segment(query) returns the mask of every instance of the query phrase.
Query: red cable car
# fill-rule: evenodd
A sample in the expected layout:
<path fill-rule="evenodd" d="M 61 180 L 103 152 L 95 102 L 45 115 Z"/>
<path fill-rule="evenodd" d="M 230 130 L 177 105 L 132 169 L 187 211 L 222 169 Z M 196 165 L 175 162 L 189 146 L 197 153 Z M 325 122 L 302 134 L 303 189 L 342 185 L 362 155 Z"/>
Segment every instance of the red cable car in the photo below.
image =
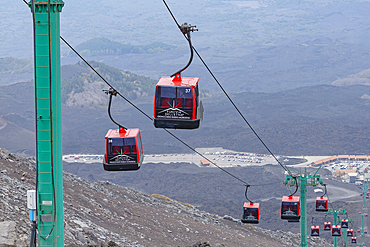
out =
<path fill-rule="evenodd" d="M 340 225 L 333 225 L 332 228 L 332 236 L 341 236 L 341 229 Z"/>
<path fill-rule="evenodd" d="M 319 226 L 311 226 L 311 236 L 319 236 L 320 235 L 320 231 Z"/>
<path fill-rule="evenodd" d="M 347 232 L 347 236 L 352 237 L 353 235 L 353 229 L 348 229 Z"/>
<path fill-rule="evenodd" d="M 111 171 L 117 171 L 138 170 L 142 163 L 144 158 L 142 141 L 139 129 L 127 129 L 115 121 L 114 120 L 111 115 L 111 107 L 112 97 L 117 95 L 117 91 L 111 87 L 109 90 L 102 90 L 109 95 L 108 114 L 113 123 L 119 126 L 119 129 L 109 129 L 105 137 L 106 141 L 106 153 L 104 156 L 103 162 L 104 170 Z"/>
<path fill-rule="evenodd" d="M 191 64 L 193 57 L 193 47 L 191 43 L 190 32 L 197 31 L 196 26 L 192 26 L 189 24 L 185 23 L 178 27 L 185 36 L 189 44 L 191 54 L 188 62 L 186 66 L 170 76 L 171 77 L 161 77 L 156 86 L 154 101 L 153 123 L 156 128 L 189 129 L 194 129 L 198 128 L 203 118 L 203 107 L 202 103 L 199 99 L 199 93 L 198 84 L 199 78 L 181 78 L 181 72 L 183 71 Z"/>
<path fill-rule="evenodd" d="M 189 129 L 198 129 L 203 118 L 203 107 L 202 103 L 199 99 L 199 93 L 198 84 L 199 78 L 182 78 L 180 74 L 177 74 L 173 77 L 161 77 L 156 86 L 154 101 L 154 126 L 157 128 Z"/>
<path fill-rule="evenodd" d="M 331 222 L 324 222 L 324 230 L 326 231 L 331 230 Z"/>
<path fill-rule="evenodd" d="M 367 234 L 367 230 L 365 228 L 364 233 Z"/>
<path fill-rule="evenodd" d="M 259 208 L 260 204 L 258 203 L 249 202 L 245 202 L 243 206 L 243 213 L 241 222 L 246 223 L 254 224 L 258 224 L 259 222 L 260 215 L 259 212 Z"/>
<path fill-rule="evenodd" d="M 295 222 L 299 221 L 300 217 L 300 212 L 299 205 L 300 197 L 298 196 L 283 196 L 281 206 L 281 219 L 286 219 L 290 222 Z"/>
<path fill-rule="evenodd" d="M 341 228 L 348 228 L 348 219 L 342 219 L 341 222 Z"/>
<path fill-rule="evenodd" d="M 125 129 L 121 127 L 118 129 L 109 129 L 105 137 L 106 141 L 106 153 L 104 157 L 103 165 L 105 170 L 110 171 L 117 171 L 138 170 L 142 163 L 144 158 L 142 142 L 140 133 L 140 129 Z"/>
<path fill-rule="evenodd" d="M 320 196 L 322 197 L 318 197 L 317 196 L 315 205 L 316 211 L 328 211 L 327 202 L 328 202 L 328 198 L 326 197 Z"/>
<path fill-rule="evenodd" d="M 357 243 L 357 238 L 356 237 L 352 237 L 351 239 L 351 243 Z"/>

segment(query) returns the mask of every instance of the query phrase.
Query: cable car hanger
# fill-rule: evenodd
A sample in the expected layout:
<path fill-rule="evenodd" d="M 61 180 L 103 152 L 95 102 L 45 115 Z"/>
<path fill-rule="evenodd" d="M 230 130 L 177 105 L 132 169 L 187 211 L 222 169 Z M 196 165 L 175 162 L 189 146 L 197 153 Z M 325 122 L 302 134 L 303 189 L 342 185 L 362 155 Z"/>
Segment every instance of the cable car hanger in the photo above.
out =
<path fill-rule="evenodd" d="M 193 48 L 192 46 L 190 32 L 197 31 L 199 30 L 195 28 L 197 26 L 191 26 L 191 24 L 187 24 L 186 22 L 180 26 L 178 26 L 181 31 L 187 40 L 189 44 L 191 54 L 188 62 L 185 67 L 179 70 L 170 76 L 171 77 L 173 77 L 177 75 L 180 75 L 182 71 L 183 71 L 188 68 L 191 63 L 193 59 Z"/>
<path fill-rule="evenodd" d="M 248 188 L 252 185 L 247 184 L 245 185 L 246 187 L 245 196 L 248 201 L 253 204 L 253 202 L 248 198 L 247 194 Z"/>
<path fill-rule="evenodd" d="M 327 193 L 327 191 L 326 184 L 321 184 L 325 187 L 325 191 L 324 194 L 320 197 L 324 197 Z"/>
<path fill-rule="evenodd" d="M 296 176 L 291 176 L 293 177 L 295 181 L 296 187 L 295 191 L 290 195 L 287 197 L 290 197 L 294 195 L 296 193 L 297 193 L 299 185 L 298 187 L 298 183 L 297 178 Z"/>
<path fill-rule="evenodd" d="M 127 128 L 118 123 L 112 118 L 111 113 L 111 109 L 110 111 L 111 107 L 112 97 L 117 95 L 117 91 L 115 89 L 111 88 L 108 90 L 102 90 L 107 94 L 109 94 L 109 99 L 108 110 L 108 114 L 113 123 L 114 123 L 120 127 L 118 128 L 121 128 L 125 130 L 127 129 Z"/>

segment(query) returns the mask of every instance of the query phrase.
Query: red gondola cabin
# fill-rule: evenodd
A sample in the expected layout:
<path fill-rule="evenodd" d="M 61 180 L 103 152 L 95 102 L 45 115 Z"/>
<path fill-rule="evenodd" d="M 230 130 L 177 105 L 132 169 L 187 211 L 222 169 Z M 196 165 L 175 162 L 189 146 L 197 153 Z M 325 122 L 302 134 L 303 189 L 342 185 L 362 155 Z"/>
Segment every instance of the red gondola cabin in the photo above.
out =
<path fill-rule="evenodd" d="M 311 236 L 319 236 L 320 235 L 320 231 L 319 226 L 311 226 Z"/>
<path fill-rule="evenodd" d="M 333 225 L 332 228 L 332 236 L 341 236 L 341 229 L 340 225 Z"/>
<path fill-rule="evenodd" d="M 341 228 L 348 228 L 348 219 L 342 219 L 341 222 Z"/>
<path fill-rule="evenodd" d="M 331 222 L 324 222 L 324 231 L 328 231 L 331 230 Z"/>
<path fill-rule="evenodd" d="M 353 235 L 353 229 L 348 229 L 347 232 L 347 236 L 352 237 Z"/>
<path fill-rule="evenodd" d="M 240 220 L 244 223 L 257 224 L 259 223 L 260 214 L 259 213 L 259 208 L 260 204 L 258 203 L 249 202 L 245 202 L 243 206 L 243 211 L 242 220 Z"/>
<path fill-rule="evenodd" d="M 142 142 L 140 133 L 140 129 L 125 129 L 121 127 L 118 129 L 109 129 L 105 137 L 106 141 L 106 153 L 103 161 L 104 169 L 108 171 L 117 171 L 138 170 L 142 163 L 144 158 Z"/>
<path fill-rule="evenodd" d="M 352 237 L 351 239 L 351 243 L 357 243 L 357 238 L 356 237 Z"/>
<path fill-rule="evenodd" d="M 316 211 L 328 211 L 328 206 L 327 208 L 328 203 L 328 199 L 327 197 L 323 197 L 321 196 L 322 197 L 318 197 L 317 196 L 315 205 Z"/>
<path fill-rule="evenodd" d="M 199 93 L 198 84 L 199 78 L 183 78 L 178 74 L 173 77 L 161 77 L 156 86 L 154 101 L 154 127 L 159 128 L 186 129 L 198 129 L 203 118 L 203 105 L 199 98 Z"/>
<path fill-rule="evenodd" d="M 285 219 L 289 221 L 290 222 L 295 222 L 299 221 L 300 217 L 300 212 L 299 205 L 300 197 L 298 196 L 283 196 L 281 206 L 281 219 Z"/>

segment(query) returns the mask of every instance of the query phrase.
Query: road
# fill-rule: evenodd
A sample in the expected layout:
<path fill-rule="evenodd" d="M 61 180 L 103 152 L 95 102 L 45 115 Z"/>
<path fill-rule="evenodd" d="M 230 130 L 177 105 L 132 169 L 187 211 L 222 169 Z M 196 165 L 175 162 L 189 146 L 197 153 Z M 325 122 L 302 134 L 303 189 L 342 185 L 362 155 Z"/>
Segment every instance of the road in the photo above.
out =
<path fill-rule="evenodd" d="M 237 152 L 220 148 L 200 148 L 196 150 L 212 162 L 221 167 L 237 167 L 260 166 L 269 164 L 276 165 L 278 164 L 274 158 L 270 155 L 249 153 L 245 152 Z M 206 159 L 197 154 L 183 153 L 185 154 L 145 154 L 144 163 L 173 163 L 182 162 L 193 163 L 201 167 L 201 161 Z M 68 162 L 75 162 L 92 163 L 99 162 L 103 159 L 103 155 L 72 154 L 63 156 L 63 161 Z M 292 158 L 305 159 L 308 161 L 303 163 L 294 165 L 294 167 L 306 167 L 313 162 L 329 156 L 292 156 L 286 157 L 287 159 Z M 210 167 L 215 167 L 211 162 Z"/>
<path fill-rule="evenodd" d="M 0 118 L 0 130 L 4 129 L 7 125 L 7 123 L 4 119 Z"/>

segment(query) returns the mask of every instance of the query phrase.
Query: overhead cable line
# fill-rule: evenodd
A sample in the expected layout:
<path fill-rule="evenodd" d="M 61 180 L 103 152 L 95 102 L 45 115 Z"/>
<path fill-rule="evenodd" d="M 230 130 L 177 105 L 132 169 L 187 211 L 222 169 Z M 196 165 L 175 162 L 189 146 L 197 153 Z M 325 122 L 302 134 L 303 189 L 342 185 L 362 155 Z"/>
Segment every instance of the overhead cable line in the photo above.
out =
<path fill-rule="evenodd" d="M 251 125 L 244 116 L 233 101 L 225 90 L 215 76 L 197 51 L 193 45 L 192 48 L 195 52 L 203 64 L 209 72 L 218 85 L 229 100 L 239 114 L 255 135 L 263 145 L 273 157 L 282 168 L 286 171 L 290 173 L 287 168 L 283 166 L 277 158 L 268 147 L 253 128 Z M 180 30 L 181 30 L 181 27 L 177 21 L 165 0 L 163 0 L 163 2 L 168 10 L 173 19 Z M 186 39 L 188 38 L 183 34 Z"/>
<path fill-rule="evenodd" d="M 107 85 L 117 92 L 117 94 L 121 96 L 124 100 L 130 104 L 136 109 L 139 111 L 149 119 L 153 121 L 152 117 L 151 117 L 143 111 L 133 103 L 125 97 L 118 91 L 97 71 L 73 48 L 62 36 L 60 36 L 61 40 L 82 60 L 103 80 Z M 234 178 L 246 185 L 250 185 L 248 183 L 219 166 L 215 163 L 210 160 L 202 154 L 197 151 L 178 137 L 168 130 L 164 128 L 162 129 L 165 131 L 177 140 L 197 154 L 208 161 L 215 166 Z"/>
<path fill-rule="evenodd" d="M 245 181 L 234 175 L 210 160 L 205 156 L 197 151 L 178 137 L 168 130 L 164 128 L 163 127 L 164 131 L 165 131 L 177 140 L 194 152 L 218 168 L 234 178 L 241 182 L 245 185 L 254 186 L 262 186 L 274 184 L 277 184 L 278 182 L 260 185 L 251 185 Z M 60 39 L 87 65 L 91 69 L 111 88 L 114 90 L 116 89 L 96 70 L 70 45 L 61 35 Z M 128 103 L 140 112 L 145 116 L 152 121 L 154 120 L 147 114 L 138 107 L 124 96 L 118 91 L 116 90 L 117 94 L 120 96 Z M 199 58 L 203 61 L 198 53 L 193 46 L 192 47 L 197 54 Z M 273 155 L 280 165 L 284 168 L 276 158 L 274 155 Z M 22 1 L 28 5 L 28 3 L 24 0 Z M 167 5 L 164 0 L 164 2 L 169 10 Z M 208 68 L 205 63 L 204 63 L 207 68 Z M 216 81 L 218 80 L 214 77 Z M 239 110 L 236 108 L 239 112 L 241 114 Z M 171 15 L 173 14 L 170 11 Z M 178 24 L 177 25 L 181 28 Z M 212 73 L 210 70 L 209 71 Z M 270 152 L 272 155 L 271 151 Z"/>

